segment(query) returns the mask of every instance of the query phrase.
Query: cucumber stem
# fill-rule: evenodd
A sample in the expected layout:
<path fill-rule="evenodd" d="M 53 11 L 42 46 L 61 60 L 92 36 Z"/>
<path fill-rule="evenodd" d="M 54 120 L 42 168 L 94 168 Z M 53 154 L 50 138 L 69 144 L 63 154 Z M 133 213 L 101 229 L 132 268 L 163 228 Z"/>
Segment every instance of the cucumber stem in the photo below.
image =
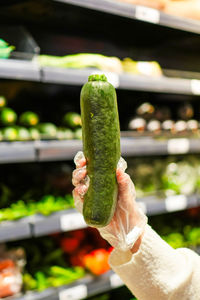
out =
<path fill-rule="evenodd" d="M 103 74 L 92 74 L 94 75 L 90 75 L 88 78 L 88 82 L 91 81 L 107 81 L 107 77 Z"/>

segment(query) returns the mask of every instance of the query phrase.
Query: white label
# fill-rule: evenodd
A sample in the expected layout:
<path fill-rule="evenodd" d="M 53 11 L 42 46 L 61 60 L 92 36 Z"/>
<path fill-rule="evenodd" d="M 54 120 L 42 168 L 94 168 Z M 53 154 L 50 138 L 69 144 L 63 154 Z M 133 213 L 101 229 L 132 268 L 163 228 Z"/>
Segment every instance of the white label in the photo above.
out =
<path fill-rule="evenodd" d="M 110 277 L 110 284 L 112 288 L 120 287 L 120 286 L 124 285 L 123 281 L 121 279 L 118 275 L 114 273 L 114 275 L 113 273 Z"/>
<path fill-rule="evenodd" d="M 187 206 L 187 197 L 184 195 L 174 195 L 176 196 L 171 196 L 167 197 L 165 201 L 166 209 L 169 212 L 181 210 L 185 209 Z"/>
<path fill-rule="evenodd" d="M 139 206 L 145 215 L 147 212 L 147 208 L 145 203 L 143 202 L 138 201 L 136 202 L 140 205 Z"/>
<path fill-rule="evenodd" d="M 188 139 L 184 138 L 179 138 L 175 139 L 171 139 L 169 140 L 167 146 L 169 155 L 170 154 L 180 154 L 187 153 L 189 152 L 190 144 Z"/>
<path fill-rule="evenodd" d="M 104 74 L 107 78 L 108 82 L 112 84 L 115 88 L 118 88 L 119 86 L 119 75 L 113 72 L 101 71 L 97 70 L 97 71 L 92 72 L 92 75 L 99 74 Z"/>
<path fill-rule="evenodd" d="M 136 6 L 135 17 L 135 18 L 140 20 L 145 21 L 152 23 L 158 24 L 160 20 L 160 15 L 159 11 L 155 9 L 149 8 L 142 6 Z"/>
<path fill-rule="evenodd" d="M 77 300 L 82 299 L 87 297 L 87 286 L 85 285 L 80 285 L 64 290 L 60 291 L 59 294 L 59 300 Z"/>
<path fill-rule="evenodd" d="M 200 95 L 200 80 L 196 80 L 195 79 L 191 80 L 191 89 L 192 93 L 196 95 Z"/>
<path fill-rule="evenodd" d="M 75 213 L 63 215 L 60 218 L 60 226 L 62 231 L 65 231 L 78 229 L 87 227 L 87 226 L 81 213 L 76 212 L 78 213 Z"/>

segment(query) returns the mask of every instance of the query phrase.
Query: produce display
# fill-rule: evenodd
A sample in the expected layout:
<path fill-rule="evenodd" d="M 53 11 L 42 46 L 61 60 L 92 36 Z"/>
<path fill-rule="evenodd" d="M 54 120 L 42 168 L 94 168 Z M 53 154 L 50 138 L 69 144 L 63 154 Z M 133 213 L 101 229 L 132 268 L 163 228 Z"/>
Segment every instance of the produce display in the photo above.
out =
<path fill-rule="evenodd" d="M 146 135 L 167 137 L 174 136 L 190 136 L 199 137 L 200 129 L 200 125 L 198 113 L 191 104 L 187 102 L 180 106 L 175 106 L 173 110 L 168 107 L 164 105 L 154 105 L 149 102 L 144 102 L 134 108 L 133 117 L 130 118 L 127 127 L 127 129 L 135 135 Z M 129 134 L 126 131 L 125 135 Z"/>
<path fill-rule="evenodd" d="M 22 201 L 24 200 L 19 200 L 14 203 L 13 203 L 7 208 L 2 208 L 0 211 L 0 222 L 5 221 L 17 220 L 18 219 L 36 214 L 48 215 L 54 212 L 61 210 L 72 208 L 74 207 L 74 203 L 73 199 L 71 195 L 66 195 L 65 197 L 61 196 L 56 197 L 52 195 L 44 195 L 39 201 L 35 202 L 33 202 L 30 198 L 30 201 L 26 202 Z"/>
<path fill-rule="evenodd" d="M 3 59 L 9 58 L 10 54 L 15 48 L 15 47 L 10 45 L 4 40 L 0 38 L 0 58 Z"/>
<path fill-rule="evenodd" d="M 18 115 L 12 108 L 6 106 L 7 102 L 5 96 L 0 96 L 0 141 L 24 141 L 46 139 L 44 140 L 52 139 L 65 140 L 78 139 L 82 139 L 81 118 L 80 114 L 73 112 L 67 112 L 61 117 L 61 121 L 58 125 L 51 122 L 40 122 L 40 118 L 38 114 L 32 111 L 26 111 Z"/>
<path fill-rule="evenodd" d="M 14 167 L 10 164 L 11 169 L 7 171 L 8 166 L 2 167 L 2 175 L 0 175 L 0 195 L 1 199 L 0 204 L 0 222 L 5 221 L 17 220 L 18 219 L 36 214 L 47 215 L 60 210 L 70 209 L 74 207 L 74 202 L 71 193 L 72 186 L 71 181 L 71 167 L 66 168 L 66 165 L 62 163 L 61 164 L 57 163 L 57 166 L 52 169 L 51 164 L 47 165 L 26 165 L 26 167 L 18 165 Z M 13 176 L 9 175 L 12 168 Z M 30 177 L 26 175 L 28 173 L 33 175 Z M 13 174 L 19 174 L 16 176 Z"/>
<path fill-rule="evenodd" d="M 110 246 L 99 235 L 95 229 L 88 228 L 83 230 L 79 230 L 58 234 L 53 234 L 52 236 L 39 238 L 37 239 L 25 240 L 17 243 L 13 242 L 8 244 L 9 249 L 14 249 L 20 245 L 20 247 L 24 252 L 26 256 L 26 263 L 23 274 L 23 291 L 36 290 L 41 291 L 49 287 L 58 287 L 62 285 L 70 284 L 78 279 L 83 277 L 87 274 L 91 274 L 95 276 L 98 276 L 107 272 L 110 268 L 108 264 L 108 257 L 111 250 Z M 92 239 L 94 243 L 90 243 Z"/>
<path fill-rule="evenodd" d="M 107 225 L 113 217 L 116 206 L 117 196 L 116 167 L 121 155 L 120 148 L 120 132 L 116 93 L 114 87 L 108 82 L 105 75 L 89 75 L 88 81 L 83 87 L 81 91 L 81 111 L 83 135 L 83 149 L 87 162 L 88 160 L 87 170 L 90 181 L 89 188 L 84 198 L 83 213 L 84 218 L 87 224 L 98 227 L 103 227 Z"/>
<path fill-rule="evenodd" d="M 42 291 L 50 287 L 57 287 L 69 284 L 89 274 L 93 275 L 94 278 L 103 274 L 109 270 L 108 260 L 109 254 L 112 249 L 108 243 L 101 237 L 96 229 L 92 228 L 87 228 L 70 232 L 53 234 L 51 236 L 17 242 L 11 242 L 7 244 L 7 249 L 5 248 L 2 262 L 0 262 L 0 273 L 3 268 L 13 268 L 13 265 L 17 266 L 17 262 L 21 262 L 18 270 L 21 280 L 16 292 L 22 289 L 22 292 L 33 291 Z M 197 251 L 200 244 L 200 233 L 199 208 L 195 208 L 183 212 L 179 212 L 168 215 L 156 216 L 150 218 L 149 223 L 162 237 L 166 241 L 174 248 L 183 247 L 187 247 Z M 91 299 L 115 299 L 117 292 L 119 296 L 121 292 L 117 290 L 99 296 L 91 297 Z M 130 300 L 136 299 L 130 294 Z M 11 295 L 5 292 L 4 296 Z M 0 280 L 0 291 L 2 286 Z M 128 290 L 122 292 L 127 294 Z"/>
<path fill-rule="evenodd" d="M 137 193 L 137 198 L 144 197 L 144 196 L 153 195 L 157 197 L 163 199 L 163 197 L 179 194 L 190 195 L 190 194 L 199 193 L 200 183 L 200 160 L 199 156 L 187 156 L 185 157 L 169 157 L 165 159 L 161 159 L 157 158 L 153 159 L 152 158 L 132 159 L 127 159 L 128 165 L 128 172 L 134 182 Z"/>
<path fill-rule="evenodd" d="M 110 57 L 99 54 L 87 53 L 79 53 L 77 54 L 68 55 L 60 57 L 60 56 L 41 55 L 38 57 L 38 61 L 41 66 L 45 66 L 61 68 L 70 68 L 75 69 L 90 68 L 94 68 L 99 69 L 103 71 L 116 72 L 114 73 L 120 74 L 124 72 L 137 75 L 156 76 L 161 76 L 162 72 L 161 68 L 158 62 L 152 61 L 135 61 L 130 58 L 125 58 L 122 60 L 116 57 Z"/>

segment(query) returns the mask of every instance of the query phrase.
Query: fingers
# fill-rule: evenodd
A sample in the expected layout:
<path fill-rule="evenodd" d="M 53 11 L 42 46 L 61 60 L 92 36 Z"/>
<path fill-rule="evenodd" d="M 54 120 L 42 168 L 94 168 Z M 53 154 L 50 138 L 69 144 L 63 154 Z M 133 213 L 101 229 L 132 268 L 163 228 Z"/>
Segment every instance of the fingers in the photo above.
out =
<path fill-rule="evenodd" d="M 121 197 L 129 197 L 127 196 L 135 197 L 135 188 L 133 183 L 130 177 L 127 173 L 123 172 L 123 170 L 121 169 L 117 169 L 116 176 L 117 176 L 118 188 L 119 193 Z"/>
<path fill-rule="evenodd" d="M 86 160 L 84 155 L 82 151 L 81 151 L 77 152 L 77 153 L 74 158 L 74 162 L 77 168 L 80 168 L 86 165 Z"/>
<path fill-rule="evenodd" d="M 117 165 L 117 169 L 120 169 L 124 171 L 124 173 L 127 168 L 127 163 L 121 156 L 120 158 Z"/>
<path fill-rule="evenodd" d="M 79 184 L 73 191 L 73 197 L 76 198 L 80 198 L 82 199 L 87 191 L 88 190 L 88 186 L 84 184 Z"/>
<path fill-rule="evenodd" d="M 72 184 L 75 186 L 79 185 L 85 178 L 87 174 L 86 166 L 83 166 L 85 167 L 75 169 L 72 174 Z"/>

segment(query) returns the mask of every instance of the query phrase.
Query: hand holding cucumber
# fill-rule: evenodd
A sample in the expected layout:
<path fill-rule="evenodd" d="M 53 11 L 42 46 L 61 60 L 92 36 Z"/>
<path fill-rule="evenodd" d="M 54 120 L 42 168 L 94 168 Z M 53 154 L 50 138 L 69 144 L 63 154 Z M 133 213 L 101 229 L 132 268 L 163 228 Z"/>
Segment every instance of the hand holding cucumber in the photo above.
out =
<path fill-rule="evenodd" d="M 126 167 L 126 162 L 120 157 L 116 173 L 118 188 L 117 204 L 116 209 L 114 215 L 109 224 L 104 227 L 98 228 L 99 231 L 103 238 L 107 240 L 113 247 L 125 251 L 131 249 L 140 236 L 143 234 L 144 228 L 147 222 L 147 217 L 143 213 L 138 205 L 135 200 L 135 190 L 134 185 L 129 176 L 125 171 Z M 74 160 L 76 165 L 76 169 L 74 170 L 73 175 L 72 182 L 75 187 L 73 191 L 73 195 L 76 207 L 78 211 L 82 213 L 83 209 L 84 196 L 88 190 L 89 184 L 89 179 L 87 175 L 86 162 L 83 152 L 78 152 Z"/>
<path fill-rule="evenodd" d="M 131 249 L 143 232 L 147 219 L 144 215 L 135 201 L 135 189 L 133 183 L 130 179 L 129 175 L 124 172 L 127 166 L 126 162 L 121 158 L 120 141 L 120 129 L 117 102 L 117 98 L 115 89 L 108 81 L 105 75 L 97 75 L 89 76 L 88 81 L 82 88 L 80 97 L 82 129 L 83 152 L 78 152 L 74 160 L 77 167 L 73 174 L 73 183 L 75 187 L 73 194 L 77 209 L 82 213 L 87 224 L 98 229 L 101 235 L 114 247 L 124 251 Z"/>

